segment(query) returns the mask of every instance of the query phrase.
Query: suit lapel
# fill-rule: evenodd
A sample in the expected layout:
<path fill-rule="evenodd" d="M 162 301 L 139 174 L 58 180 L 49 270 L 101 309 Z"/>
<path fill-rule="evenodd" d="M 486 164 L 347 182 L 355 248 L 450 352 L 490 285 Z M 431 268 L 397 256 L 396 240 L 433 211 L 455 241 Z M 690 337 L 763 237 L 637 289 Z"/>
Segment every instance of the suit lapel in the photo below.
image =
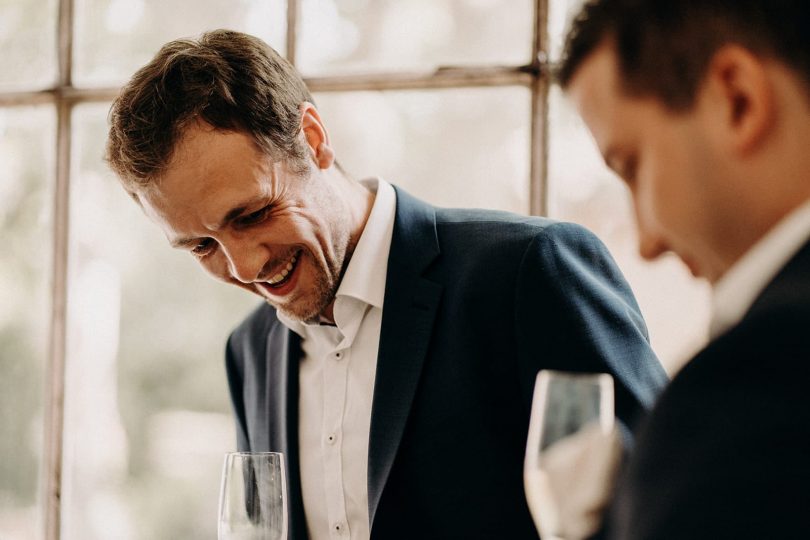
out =
<path fill-rule="evenodd" d="M 269 428 L 267 432 L 271 438 L 269 449 L 283 453 L 287 462 L 287 474 L 289 517 L 289 537 L 295 540 L 307 538 L 307 532 L 301 490 L 298 451 L 298 425 L 299 365 L 302 353 L 300 337 L 277 321 L 268 336 L 267 359 L 268 373 L 267 388 L 270 389 L 266 417 L 273 419 L 276 429 Z"/>
<path fill-rule="evenodd" d="M 439 249 L 433 208 L 411 197 L 395 187 L 397 196 L 396 218 L 389 257 L 371 421 L 369 443 L 368 481 L 369 518 L 373 528 L 374 517 L 399 446 L 413 401 L 429 342 L 442 289 L 441 285 L 421 277 L 424 270 L 439 255 Z"/>

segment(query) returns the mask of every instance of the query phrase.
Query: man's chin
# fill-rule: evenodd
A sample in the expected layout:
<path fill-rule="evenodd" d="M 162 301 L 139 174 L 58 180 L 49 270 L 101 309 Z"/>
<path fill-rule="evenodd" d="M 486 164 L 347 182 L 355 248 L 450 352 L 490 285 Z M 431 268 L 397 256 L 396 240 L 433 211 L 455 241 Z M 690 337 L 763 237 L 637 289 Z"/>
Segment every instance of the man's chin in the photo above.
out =
<path fill-rule="evenodd" d="M 693 261 L 689 259 L 682 259 L 682 260 L 691 274 L 695 278 L 700 278 L 704 277 L 704 276 L 698 265 Z"/>
<path fill-rule="evenodd" d="M 278 305 L 265 297 L 265 301 L 285 317 L 306 324 L 316 324 L 321 322 L 325 307 L 315 306 L 296 306 Z"/>
<path fill-rule="evenodd" d="M 720 276 L 715 265 L 710 264 L 713 261 L 708 261 L 704 258 L 699 261 L 697 257 L 682 253 L 677 253 L 678 257 L 687 268 L 694 278 L 705 279 L 712 283 L 716 281 Z"/>

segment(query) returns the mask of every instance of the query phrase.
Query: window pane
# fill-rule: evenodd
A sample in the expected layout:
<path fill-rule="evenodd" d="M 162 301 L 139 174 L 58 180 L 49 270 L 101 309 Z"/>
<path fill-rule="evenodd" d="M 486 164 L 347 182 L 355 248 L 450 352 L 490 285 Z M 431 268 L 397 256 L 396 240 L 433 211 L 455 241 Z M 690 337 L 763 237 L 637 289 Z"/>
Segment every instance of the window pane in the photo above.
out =
<path fill-rule="evenodd" d="M 641 260 L 637 251 L 637 237 L 629 194 L 622 184 L 603 164 L 597 148 L 579 117 L 564 97 L 557 86 L 551 91 L 550 112 L 550 150 L 549 163 L 550 213 L 553 217 L 584 224 L 604 240 L 615 257 L 637 296 L 650 331 L 653 347 L 669 372 L 673 372 L 706 341 L 709 316 L 709 288 L 704 282 L 693 279 L 685 266 L 673 254 L 652 263 Z"/>
<path fill-rule="evenodd" d="M 108 104 L 77 107 L 74 116 L 74 151 L 77 164 L 72 183 L 68 325 L 68 358 L 66 388 L 63 538 L 70 540 L 216 538 L 216 510 L 223 452 L 235 449 L 235 434 L 231 418 L 223 360 L 226 336 L 244 314 L 259 302 L 258 298 L 207 277 L 189 255 L 171 249 L 159 229 L 151 224 L 102 163 Z"/>
<path fill-rule="evenodd" d="M 439 66 L 497 64 L 525 64 L 531 61 L 533 2 L 529 0 L 407 0 L 303 0 L 301 12 L 298 62 L 303 72 L 310 74 L 340 71 L 365 71 L 421 69 Z"/>
<path fill-rule="evenodd" d="M 412 194 L 441 206 L 494 208 L 524 213 L 528 212 L 529 126 L 529 91 L 519 87 L 428 91 L 323 93 L 316 98 L 341 163 L 355 177 L 379 176 L 406 189 Z"/>
<path fill-rule="evenodd" d="M 55 152 L 55 117 L 53 109 L 48 106 L 0 109 L 0 214 L 3 248 L 0 252 L 0 389 L 0 538 L 7 540 L 22 540 L 36 537 L 41 515 L 38 505 L 38 479 L 43 443 L 43 391 L 44 369 L 48 346 L 52 229 L 53 159 Z"/>
<path fill-rule="evenodd" d="M 286 19 L 286 2 L 281 0 L 176 0 L 169 2 L 145 0 L 76 0 L 76 45 L 74 77 L 77 85 L 98 86 L 123 84 L 138 68 L 147 63 L 164 43 L 180 37 L 194 37 L 207 30 L 226 28 L 247 32 L 262 38 L 284 55 Z"/>
<path fill-rule="evenodd" d="M 559 59 L 563 51 L 565 37 L 570 25 L 571 20 L 580 10 L 585 0 L 549 0 L 548 28 L 549 36 L 549 47 L 550 57 L 555 61 Z"/>
<path fill-rule="evenodd" d="M 56 81 L 57 69 L 56 47 L 57 7 L 56 0 L 12 0 L 0 2 L 0 78 L 0 90 L 42 89 L 51 85 Z"/>

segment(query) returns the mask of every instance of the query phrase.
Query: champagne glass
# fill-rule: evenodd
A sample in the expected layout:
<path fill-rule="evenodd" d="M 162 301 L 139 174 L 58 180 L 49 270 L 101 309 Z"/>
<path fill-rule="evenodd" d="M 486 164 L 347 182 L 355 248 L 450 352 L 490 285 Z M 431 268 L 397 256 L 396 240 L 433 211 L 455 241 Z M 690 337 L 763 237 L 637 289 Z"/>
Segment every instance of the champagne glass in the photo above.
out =
<path fill-rule="evenodd" d="M 598 497 L 606 497 L 615 464 L 615 454 L 610 443 L 619 441 L 614 432 L 614 414 L 613 379 L 608 374 L 588 374 L 543 370 L 537 375 L 534 393 L 524 466 L 524 485 L 528 504 L 536 526 L 543 540 L 565 539 L 574 540 L 587 537 L 597 529 L 602 516 L 592 516 Z"/>
<path fill-rule="evenodd" d="M 287 505 L 286 474 L 284 457 L 281 453 L 269 452 L 239 452 L 225 454 L 219 506 L 218 540 L 287 540 Z"/>

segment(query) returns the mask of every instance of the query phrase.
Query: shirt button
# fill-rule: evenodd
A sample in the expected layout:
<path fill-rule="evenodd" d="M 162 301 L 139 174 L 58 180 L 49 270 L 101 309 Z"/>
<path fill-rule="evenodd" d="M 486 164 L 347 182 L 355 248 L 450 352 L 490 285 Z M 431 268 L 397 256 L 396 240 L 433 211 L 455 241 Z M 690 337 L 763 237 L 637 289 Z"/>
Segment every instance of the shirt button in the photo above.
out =
<path fill-rule="evenodd" d="M 336 434 L 329 434 L 327 437 L 327 443 L 331 445 L 332 445 L 336 442 L 336 438 L 337 440 Z"/>
<path fill-rule="evenodd" d="M 338 360 L 342 359 L 343 355 L 343 353 L 339 351 L 339 352 L 334 353 L 334 358 Z"/>
<path fill-rule="evenodd" d="M 339 534 L 340 534 L 344 533 L 345 529 L 345 525 L 341 522 L 336 522 L 333 526 L 334 531 Z"/>

